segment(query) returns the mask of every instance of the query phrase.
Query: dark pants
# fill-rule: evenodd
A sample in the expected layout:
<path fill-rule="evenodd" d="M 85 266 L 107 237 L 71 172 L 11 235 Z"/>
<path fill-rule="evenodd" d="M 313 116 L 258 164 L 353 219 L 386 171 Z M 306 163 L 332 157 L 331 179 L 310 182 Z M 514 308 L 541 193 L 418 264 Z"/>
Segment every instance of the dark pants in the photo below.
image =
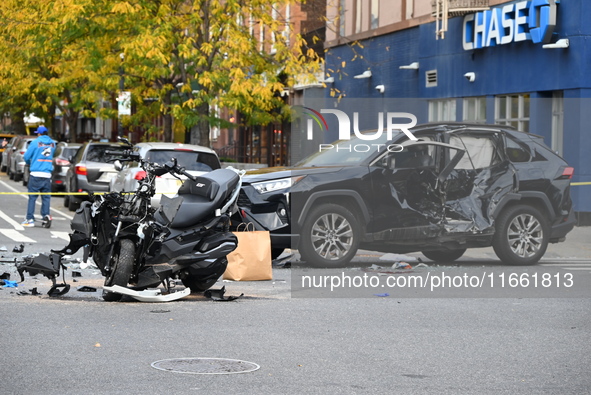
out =
<path fill-rule="evenodd" d="M 32 192 L 51 193 L 51 178 L 44 178 L 40 177 L 30 176 L 28 183 L 28 191 Z M 45 194 L 41 196 L 41 217 L 50 216 L 50 194 Z M 34 194 L 30 194 L 29 199 L 26 220 L 34 219 L 35 205 L 36 200 L 38 195 Z"/>

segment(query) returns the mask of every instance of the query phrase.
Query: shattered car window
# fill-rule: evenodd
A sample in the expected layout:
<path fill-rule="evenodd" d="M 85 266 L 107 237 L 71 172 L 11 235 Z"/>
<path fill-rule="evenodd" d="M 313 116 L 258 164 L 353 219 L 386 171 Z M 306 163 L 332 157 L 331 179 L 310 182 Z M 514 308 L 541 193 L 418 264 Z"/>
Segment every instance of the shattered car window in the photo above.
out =
<path fill-rule="evenodd" d="M 483 136 L 461 136 L 452 135 L 450 138 L 449 144 L 466 150 L 466 156 L 465 154 L 455 168 L 456 169 L 481 169 L 490 167 L 494 164 L 494 160 L 496 157 L 495 146 L 493 142 L 489 137 Z"/>
<path fill-rule="evenodd" d="M 394 159 L 395 161 L 394 168 L 416 168 L 433 167 L 435 162 L 435 146 L 419 145 L 417 146 L 411 146 L 398 153 L 394 153 Z"/>

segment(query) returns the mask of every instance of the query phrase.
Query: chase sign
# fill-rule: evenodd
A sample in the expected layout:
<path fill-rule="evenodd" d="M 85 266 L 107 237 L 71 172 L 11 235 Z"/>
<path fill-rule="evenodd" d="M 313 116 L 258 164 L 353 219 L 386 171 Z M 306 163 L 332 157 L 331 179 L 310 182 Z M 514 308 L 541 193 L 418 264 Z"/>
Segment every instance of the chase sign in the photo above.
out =
<path fill-rule="evenodd" d="M 522 41 L 531 41 L 537 44 L 545 44 L 550 42 L 556 25 L 557 5 L 561 0 L 531 0 L 516 2 L 489 10 L 466 15 L 463 21 L 463 32 L 462 37 L 464 50 L 471 50 Z"/>

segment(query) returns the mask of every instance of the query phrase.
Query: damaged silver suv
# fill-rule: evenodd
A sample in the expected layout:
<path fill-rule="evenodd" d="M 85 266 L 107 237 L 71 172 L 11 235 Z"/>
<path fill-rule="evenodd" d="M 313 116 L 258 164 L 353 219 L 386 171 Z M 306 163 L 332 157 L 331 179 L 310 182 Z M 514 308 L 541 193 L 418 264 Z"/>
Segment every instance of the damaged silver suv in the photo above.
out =
<path fill-rule="evenodd" d="M 333 267 L 345 265 L 353 258 L 359 248 L 383 252 L 406 253 L 420 251 L 429 259 L 439 262 L 449 262 L 460 258 L 468 248 L 493 247 L 498 257 L 505 263 L 515 265 L 535 264 L 543 255 L 549 243 L 562 242 L 575 225 L 570 194 L 570 182 L 574 169 L 546 146 L 540 136 L 517 131 L 507 126 L 448 123 L 420 125 L 411 130 L 420 141 L 413 141 L 401 132 L 388 141 L 384 132 L 380 140 L 369 141 L 354 138 L 324 145 L 323 149 L 305 159 L 292 168 L 270 169 L 245 175 L 239 204 L 243 221 L 254 223 L 256 228 L 270 231 L 274 257 L 288 247 L 298 249 L 304 261 L 316 266 Z"/>

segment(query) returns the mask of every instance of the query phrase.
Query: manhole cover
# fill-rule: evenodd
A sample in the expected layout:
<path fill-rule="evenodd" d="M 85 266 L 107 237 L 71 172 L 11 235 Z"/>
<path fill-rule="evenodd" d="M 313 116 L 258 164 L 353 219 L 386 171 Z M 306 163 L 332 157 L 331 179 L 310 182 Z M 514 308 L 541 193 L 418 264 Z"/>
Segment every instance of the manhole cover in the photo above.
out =
<path fill-rule="evenodd" d="M 258 370 L 260 366 L 252 362 L 231 359 L 217 358 L 176 358 L 157 361 L 152 363 L 151 366 L 157 369 L 177 373 L 200 374 L 228 374 L 252 372 Z"/>

